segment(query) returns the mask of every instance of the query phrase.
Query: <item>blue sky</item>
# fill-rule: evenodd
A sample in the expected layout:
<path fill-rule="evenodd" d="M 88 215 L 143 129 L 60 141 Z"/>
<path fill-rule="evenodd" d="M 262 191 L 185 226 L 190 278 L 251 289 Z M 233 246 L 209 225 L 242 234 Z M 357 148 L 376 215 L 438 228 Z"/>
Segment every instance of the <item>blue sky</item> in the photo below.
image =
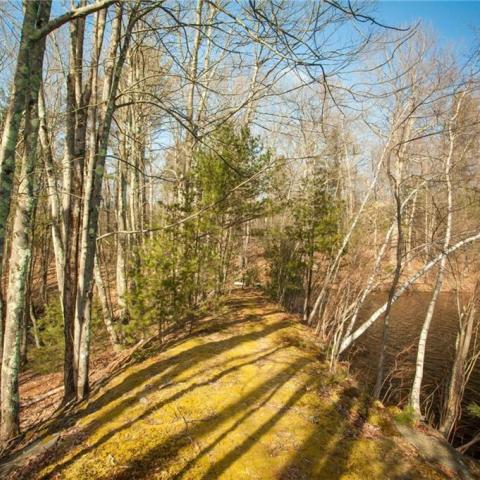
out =
<path fill-rule="evenodd" d="M 423 24 L 432 28 L 438 36 L 439 42 L 443 45 L 451 45 L 460 52 L 467 53 L 472 49 L 474 45 L 480 43 L 480 1 L 419 1 L 387 0 L 378 2 L 376 6 L 376 18 L 380 21 L 394 25 L 415 24 L 417 20 L 421 20 Z"/>

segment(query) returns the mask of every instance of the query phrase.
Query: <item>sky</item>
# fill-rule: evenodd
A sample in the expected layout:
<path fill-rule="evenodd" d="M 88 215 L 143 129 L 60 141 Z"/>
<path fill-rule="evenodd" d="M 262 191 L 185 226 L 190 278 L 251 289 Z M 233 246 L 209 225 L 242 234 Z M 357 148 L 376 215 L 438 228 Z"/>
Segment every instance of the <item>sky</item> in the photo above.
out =
<path fill-rule="evenodd" d="M 450 0 L 422 1 L 386 0 L 377 2 L 375 17 L 380 21 L 392 25 L 415 24 L 418 19 L 427 27 L 431 27 L 438 36 L 439 43 L 445 46 L 451 46 L 466 54 L 476 45 L 480 43 L 480 0 L 464 1 Z"/>

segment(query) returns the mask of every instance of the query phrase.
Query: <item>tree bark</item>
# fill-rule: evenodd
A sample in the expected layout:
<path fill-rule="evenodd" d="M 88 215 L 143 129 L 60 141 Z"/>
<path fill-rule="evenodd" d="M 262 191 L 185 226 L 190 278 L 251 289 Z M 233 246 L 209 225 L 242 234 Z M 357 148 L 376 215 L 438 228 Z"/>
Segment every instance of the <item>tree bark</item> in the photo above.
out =
<path fill-rule="evenodd" d="M 90 119 L 90 136 L 95 134 L 95 121 L 88 117 L 97 106 L 89 107 L 92 94 L 96 94 L 96 79 L 105 29 L 106 9 L 104 8 L 96 14 L 94 33 L 94 42 L 91 55 L 91 66 L 87 82 L 83 82 L 83 71 L 85 19 L 82 17 L 70 23 L 70 67 L 67 79 L 67 102 L 66 149 L 63 165 L 63 211 L 63 294 L 62 303 L 64 322 L 65 351 L 64 360 L 64 404 L 77 398 L 78 370 L 78 349 L 76 345 L 75 317 L 80 269 L 80 243 L 82 216 L 84 212 L 84 204 L 81 200 L 84 196 L 85 159 L 87 154 L 87 126 Z M 59 264 L 62 259 L 56 259 Z"/>
<path fill-rule="evenodd" d="M 377 164 L 374 176 L 360 206 L 358 211 L 352 221 L 339 249 L 338 250 L 333 262 L 328 269 L 321 290 L 316 299 L 309 314 L 308 321 L 308 325 L 312 326 L 332 280 L 338 268 L 340 260 L 349 243 L 358 223 L 371 195 L 374 191 L 387 153 L 391 138 L 390 137 L 385 147 Z"/>
<path fill-rule="evenodd" d="M 377 371 L 376 381 L 373 394 L 375 399 L 380 399 L 382 389 L 385 375 L 386 352 L 388 340 L 390 316 L 391 310 L 394 300 L 394 296 L 399 282 L 402 269 L 402 225 L 401 204 L 399 186 L 399 181 L 397 187 L 397 191 L 395 195 L 397 209 L 396 214 L 397 237 L 396 248 L 396 262 L 394 274 L 390 288 L 384 315 L 384 320 L 382 340 Z"/>
<path fill-rule="evenodd" d="M 117 334 L 113 325 L 113 316 L 110 308 L 106 291 L 101 272 L 97 253 L 95 257 L 94 275 L 95 279 L 95 283 L 100 301 L 101 305 L 104 322 L 112 345 L 115 351 L 120 349 L 120 342 Z"/>
<path fill-rule="evenodd" d="M 2 359 L 0 395 L 1 402 L 0 439 L 4 444 L 17 435 L 19 431 L 19 402 L 18 379 L 20 364 L 21 325 L 24 318 L 25 298 L 31 255 L 31 224 L 35 201 L 35 168 L 39 121 L 38 116 L 38 98 L 42 77 L 42 69 L 45 46 L 45 39 L 32 43 L 24 41 L 21 50 L 28 47 L 28 51 L 23 51 L 17 66 L 23 73 L 19 84 L 14 87 L 17 91 L 23 90 L 22 96 L 24 101 L 25 116 L 24 135 L 24 151 L 18 199 L 12 234 L 12 246 L 9 264 L 9 275 L 7 289 L 7 305 L 5 317 L 5 335 L 3 341 L 3 355 Z M 32 29 L 42 25 L 48 21 L 51 5 L 49 1 L 43 2 L 32 1 L 25 4 L 25 35 L 31 35 Z M 1 157 L 2 163 L 2 187 L 8 183 L 8 174 L 5 182 L 3 168 L 5 163 L 14 165 L 15 148 L 19 125 L 13 121 L 9 127 L 17 130 L 16 135 L 11 131 L 6 146 L 2 145 Z M 18 116 L 22 112 L 15 105 L 14 111 Z M 6 203 L 1 206 L 4 214 Z M 7 199 L 2 194 L 2 201 Z M 9 143 L 13 139 L 15 143 Z"/>
<path fill-rule="evenodd" d="M 455 360 L 452 368 L 450 380 L 439 427 L 439 431 L 448 439 L 451 435 L 453 431 L 460 414 L 461 404 L 465 387 L 465 371 L 472 339 L 476 312 L 475 303 L 475 299 L 467 315 L 466 324 L 460 321 L 459 329 L 456 342 Z"/>
<path fill-rule="evenodd" d="M 66 143 L 63 172 L 64 184 L 63 208 L 64 214 L 64 244 L 63 285 L 60 289 L 63 294 L 62 305 L 64 321 L 64 340 L 65 344 L 64 361 L 64 404 L 74 400 L 76 396 L 76 380 L 78 373 L 75 353 L 74 336 L 75 301 L 77 294 L 77 281 L 79 257 L 79 240 L 82 205 L 80 200 L 83 195 L 83 183 L 86 148 L 87 108 L 90 99 L 91 89 L 83 86 L 83 71 L 85 19 L 81 18 L 70 22 L 70 53 L 69 72 L 67 78 L 67 106 Z"/>
<path fill-rule="evenodd" d="M 40 143 L 45 164 L 45 171 L 47 179 L 48 194 L 52 224 L 52 240 L 54 252 L 57 281 L 60 294 L 61 304 L 63 299 L 65 255 L 63 239 L 65 235 L 63 231 L 64 227 L 63 222 L 63 218 L 60 208 L 60 200 L 57 182 L 55 174 L 53 154 L 48 129 L 48 122 L 45 104 L 44 91 L 42 87 L 39 97 L 39 116 L 40 126 L 39 135 Z"/>
<path fill-rule="evenodd" d="M 121 30 L 123 13 L 123 4 L 118 4 L 117 12 L 112 30 L 111 42 L 107 59 L 107 66 L 104 82 L 102 103 L 103 107 L 99 113 L 98 121 L 99 127 L 96 139 L 97 150 L 90 152 L 87 169 L 87 175 L 84 193 L 79 264 L 79 270 L 75 310 L 74 335 L 75 357 L 79 374 L 76 389 L 77 399 L 82 400 L 88 393 L 88 372 L 90 329 L 90 315 L 93 284 L 93 274 L 101 193 L 110 131 L 120 76 L 126 57 L 138 11 L 132 11 L 122 40 Z"/>
<path fill-rule="evenodd" d="M 34 337 L 35 345 L 37 348 L 41 348 L 42 344 L 41 339 L 39 334 L 37 318 L 35 312 L 34 307 L 32 302 L 29 302 L 29 310 L 30 318 L 32 322 L 33 335 Z"/>
<path fill-rule="evenodd" d="M 37 64 L 43 60 L 44 48 L 44 42 L 33 42 L 32 36 L 37 27 L 41 27 L 48 21 L 50 14 L 51 0 L 42 1 L 36 0 L 28 1 L 24 0 L 24 16 L 16 67 L 10 100 L 3 128 L 2 139 L 0 147 L 0 279 L 2 275 L 2 271 L 7 221 L 10 210 L 11 199 L 16 161 L 16 150 L 22 117 L 28 102 L 37 82 L 30 82 L 39 73 L 35 71 Z M 3 327 L 2 323 L 4 315 L 2 289 L 0 284 L 0 359 L 2 358 L 3 336 Z M 33 59 L 31 53 L 34 49 L 41 58 Z M 42 48 L 37 49 L 36 45 L 43 45 Z"/>
<path fill-rule="evenodd" d="M 118 320 L 120 324 L 124 324 L 128 318 L 126 299 L 127 288 L 126 273 L 126 246 L 127 240 L 125 235 L 117 235 L 117 246 L 116 280 L 118 315 Z M 117 224 L 118 230 L 123 231 L 127 230 L 126 219 L 127 186 L 126 171 L 124 163 L 120 161 L 118 162 L 117 185 Z M 127 158 L 127 150 L 125 147 L 123 153 L 124 158 Z"/>
<path fill-rule="evenodd" d="M 415 375 L 410 396 L 410 404 L 418 417 L 422 416 L 420 403 L 421 397 L 421 391 L 424 369 L 426 344 L 438 297 L 442 288 L 447 258 L 444 254 L 439 263 L 439 269 L 432 295 L 420 335 L 417 351 Z M 448 249 L 450 242 L 452 226 L 453 208 L 453 196 L 450 172 L 451 170 L 455 144 L 454 124 L 460 110 L 462 103 L 460 98 L 456 106 L 456 110 L 451 121 L 449 123 L 449 149 L 447 157 L 445 161 L 445 170 L 444 174 L 447 187 L 447 221 L 443 245 L 443 253 Z"/>
<path fill-rule="evenodd" d="M 453 245 L 452 245 L 444 252 L 435 257 L 412 275 L 396 290 L 392 300 L 393 303 L 399 299 L 403 293 L 419 279 L 439 263 L 444 254 L 447 256 L 464 247 L 479 240 L 480 240 L 480 233 L 477 233 L 460 241 Z M 349 346 L 375 323 L 382 315 L 385 311 L 387 306 L 387 301 L 382 306 L 377 309 L 365 322 L 349 335 L 344 338 L 340 347 L 339 354 L 343 353 Z"/>
<path fill-rule="evenodd" d="M 20 349 L 22 326 L 24 322 L 25 296 L 31 256 L 31 246 L 30 239 L 31 219 L 35 200 L 34 187 L 35 152 L 36 144 L 35 125 L 37 121 L 35 111 L 37 107 L 32 103 L 26 113 L 25 124 L 25 150 L 21 174 L 21 182 L 19 188 L 19 198 L 16 211 L 12 235 L 12 248 L 9 266 L 9 275 L 7 291 L 7 304 L 5 320 L 5 333 L 2 365 L 0 437 L 3 443 L 16 436 L 19 431 L 19 404 L 18 379 L 20 364 Z"/>

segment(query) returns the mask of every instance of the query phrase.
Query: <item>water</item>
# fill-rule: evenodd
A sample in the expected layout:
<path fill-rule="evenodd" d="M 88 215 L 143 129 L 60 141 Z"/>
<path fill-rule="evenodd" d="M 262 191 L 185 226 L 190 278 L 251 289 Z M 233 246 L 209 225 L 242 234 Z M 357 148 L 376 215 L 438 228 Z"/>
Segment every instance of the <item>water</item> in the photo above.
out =
<path fill-rule="evenodd" d="M 410 291 L 396 301 L 392 307 L 386 363 L 388 376 L 385 387 L 386 403 L 403 405 L 407 402 L 413 380 L 418 340 L 431 296 L 431 292 Z M 424 394 L 421 399 L 426 400 L 425 412 L 433 422 L 438 420 L 443 396 L 448 384 L 455 351 L 455 343 L 458 327 L 458 315 L 456 295 L 450 292 L 440 293 L 432 321 L 427 342 L 423 383 Z M 374 386 L 383 329 L 382 317 L 360 337 L 346 353 L 346 357 L 360 380 L 373 388 Z M 457 445 L 467 442 L 480 428 L 480 421 L 464 415 L 459 425 L 458 435 L 453 444 Z M 471 402 L 480 403 L 480 364 L 476 364 L 465 393 L 464 406 Z M 380 306 L 387 300 L 387 292 L 378 292 L 369 296 L 359 315 L 358 324 L 362 323 Z M 292 302 L 294 311 L 300 312 L 304 301 L 300 297 Z M 480 444 L 468 452 L 480 459 Z"/>
<path fill-rule="evenodd" d="M 389 341 L 387 347 L 387 367 L 391 375 L 386 384 L 387 401 L 401 404 L 406 402 L 413 381 L 417 343 L 431 296 L 431 292 L 411 292 L 401 297 L 393 306 L 391 315 Z M 427 413 L 434 419 L 438 419 L 440 403 L 449 379 L 450 372 L 453 361 L 458 324 L 458 313 L 455 293 L 446 292 L 440 294 L 432 321 L 427 342 L 423 386 L 425 391 L 424 398 L 427 398 Z M 363 336 L 358 339 L 348 354 L 353 368 L 369 383 L 374 383 L 383 329 L 383 322 L 380 318 Z M 465 393 L 464 404 L 474 401 L 480 403 L 480 365 L 476 364 Z M 360 315 L 359 323 L 368 318 L 370 314 L 386 301 L 387 295 L 384 291 L 370 295 Z M 465 416 L 459 426 L 457 444 L 466 441 L 480 426 L 480 422 Z M 474 450 L 476 456 L 480 455 L 480 447 Z"/>
<path fill-rule="evenodd" d="M 425 364 L 425 385 L 439 385 L 445 383 L 447 374 L 450 370 L 453 360 L 458 324 L 458 315 L 455 293 L 441 293 L 438 299 L 427 342 Z M 413 373 L 416 351 L 416 347 L 431 296 L 430 292 L 412 292 L 401 297 L 393 306 L 391 314 L 389 342 L 387 346 L 388 365 L 391 369 L 395 364 L 395 357 L 405 349 L 412 347 L 402 355 L 400 364 L 406 372 L 411 369 Z M 357 340 L 353 354 L 355 358 L 366 370 L 366 375 L 374 375 L 377 364 L 383 327 L 381 318 L 361 337 Z M 359 316 L 359 323 L 368 318 L 370 314 L 386 301 L 387 296 L 384 292 L 371 295 L 368 299 Z M 480 369 L 477 365 L 470 381 L 467 394 L 478 398 L 480 394 Z"/>

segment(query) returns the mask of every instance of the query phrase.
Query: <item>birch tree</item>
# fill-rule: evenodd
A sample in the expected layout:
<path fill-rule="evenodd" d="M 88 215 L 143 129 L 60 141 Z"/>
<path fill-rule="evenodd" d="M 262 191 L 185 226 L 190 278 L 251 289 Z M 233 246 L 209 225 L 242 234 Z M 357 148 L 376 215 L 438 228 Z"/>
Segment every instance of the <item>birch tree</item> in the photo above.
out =
<path fill-rule="evenodd" d="M 427 313 L 421 331 L 417 351 L 415 375 L 413 382 L 410 398 L 410 403 L 416 414 L 421 418 L 421 409 L 420 400 L 425 358 L 425 354 L 427 338 L 437 301 L 442 288 L 445 273 L 447 258 L 444 254 L 439 262 L 437 275 L 431 298 L 428 307 Z M 442 251 L 446 252 L 449 246 L 452 233 L 453 201 L 453 196 L 451 176 L 451 172 L 456 144 L 456 121 L 461 109 L 465 91 L 456 100 L 456 104 L 454 112 L 448 126 L 448 152 L 444 164 L 444 174 L 447 192 L 447 199 L 446 206 L 447 210 L 445 232 Z"/>

